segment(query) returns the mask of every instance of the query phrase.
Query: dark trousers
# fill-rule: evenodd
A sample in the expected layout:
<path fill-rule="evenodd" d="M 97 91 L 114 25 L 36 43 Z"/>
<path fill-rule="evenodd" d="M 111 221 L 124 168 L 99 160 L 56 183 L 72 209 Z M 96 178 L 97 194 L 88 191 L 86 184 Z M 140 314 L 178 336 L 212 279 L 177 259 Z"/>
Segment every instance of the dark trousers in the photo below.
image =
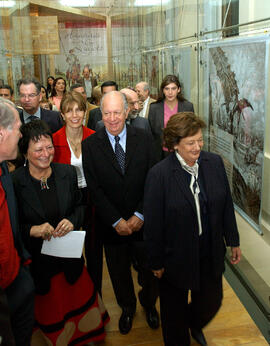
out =
<path fill-rule="evenodd" d="M 89 233 L 87 232 L 85 242 L 85 255 L 87 267 L 88 272 L 93 282 L 96 289 L 101 296 L 102 282 L 103 259 L 103 248 L 102 241 L 98 233 L 93 228 Z"/>
<path fill-rule="evenodd" d="M 200 269 L 200 290 L 197 291 L 191 290 L 191 301 L 188 305 L 188 294 L 189 290 L 176 287 L 166 279 L 166 273 L 160 281 L 160 306 L 162 329 L 165 346 L 189 346 L 190 344 L 189 328 L 201 329 L 209 323 L 218 311 L 221 305 L 223 296 L 222 285 L 222 276 L 217 278 L 210 274 L 209 268 L 204 261 Z"/>
<path fill-rule="evenodd" d="M 30 344 L 34 322 L 34 286 L 32 278 L 29 269 L 25 267 L 21 267 L 19 272 L 16 278 L 10 286 L 5 290 L 9 306 L 10 312 L 10 317 L 12 330 L 15 340 L 17 346 L 29 346 Z"/>
<path fill-rule="evenodd" d="M 85 246 L 85 254 L 87 270 L 93 282 L 96 289 L 101 296 L 102 281 L 103 259 L 103 246 L 101 237 L 99 233 L 95 230 L 94 216 L 95 210 L 90 200 L 89 192 L 87 188 L 82 188 L 81 190 L 83 197 L 83 203 L 87 206 L 87 210 L 85 214 L 84 222 L 82 228 L 86 231 Z"/>
<path fill-rule="evenodd" d="M 119 305 L 124 311 L 129 311 L 132 315 L 136 310 L 136 299 L 131 271 L 132 260 L 135 258 L 137 263 L 138 275 L 138 283 L 142 288 L 139 294 L 139 299 L 142 306 L 147 309 L 154 306 L 159 293 L 157 280 L 149 269 L 145 267 L 146 261 L 146 256 L 145 243 L 142 241 L 135 241 L 130 243 L 120 244 L 104 244 L 107 265 L 116 298 Z"/>
<path fill-rule="evenodd" d="M 12 333 L 10 320 L 9 309 L 7 299 L 4 291 L 0 286 L 0 334 L 1 340 L 0 345 L 3 346 L 15 346 L 15 341 Z"/>

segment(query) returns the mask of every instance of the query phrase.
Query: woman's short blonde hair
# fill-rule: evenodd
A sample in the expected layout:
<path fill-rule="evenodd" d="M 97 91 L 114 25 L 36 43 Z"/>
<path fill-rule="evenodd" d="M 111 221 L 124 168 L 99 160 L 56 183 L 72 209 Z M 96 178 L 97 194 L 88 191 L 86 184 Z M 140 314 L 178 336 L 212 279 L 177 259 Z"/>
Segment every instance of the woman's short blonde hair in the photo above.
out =
<path fill-rule="evenodd" d="M 175 146 L 180 142 L 183 138 L 195 135 L 199 130 L 205 128 L 206 126 L 205 122 L 197 116 L 192 112 L 181 112 L 172 116 L 169 120 L 166 127 L 163 131 L 163 137 L 164 145 L 169 151 L 173 151 Z"/>

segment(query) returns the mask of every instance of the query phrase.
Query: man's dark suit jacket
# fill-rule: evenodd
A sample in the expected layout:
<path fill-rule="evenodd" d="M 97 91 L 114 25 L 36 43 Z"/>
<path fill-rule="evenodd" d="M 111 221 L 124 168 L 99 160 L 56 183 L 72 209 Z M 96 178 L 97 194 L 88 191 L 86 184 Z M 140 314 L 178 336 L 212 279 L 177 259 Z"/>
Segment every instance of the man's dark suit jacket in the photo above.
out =
<path fill-rule="evenodd" d="M 17 204 L 15 199 L 15 195 L 11 178 L 8 172 L 8 169 L 5 163 L 1 163 L 2 172 L 2 176 L 0 177 L 3 188 L 5 190 L 10 219 L 13 235 L 14 240 L 14 244 L 17 250 L 19 256 L 21 260 L 21 266 L 18 274 L 14 281 L 5 290 L 7 297 L 10 311 L 11 315 L 15 312 L 17 308 L 21 306 L 28 299 L 33 295 L 34 289 L 34 285 L 28 269 L 23 266 L 23 263 L 27 261 L 30 257 L 22 242 L 21 237 L 18 220 Z"/>
<path fill-rule="evenodd" d="M 102 114 L 100 109 L 99 107 L 90 111 L 89 115 L 89 119 L 87 125 L 87 127 L 91 129 L 96 131 L 97 130 L 96 125 L 98 121 L 102 120 Z"/>
<path fill-rule="evenodd" d="M 162 102 L 158 102 L 150 104 L 150 106 L 148 118 L 153 137 L 154 137 L 154 142 L 156 150 L 156 154 L 159 161 L 163 158 L 162 139 L 162 133 L 164 126 L 164 101 Z M 178 101 L 178 112 L 182 112 L 187 111 L 194 112 L 193 104 L 186 100 L 184 101 Z"/>
<path fill-rule="evenodd" d="M 63 125 L 60 113 L 55 111 L 48 110 L 41 108 L 40 107 L 41 120 L 42 120 L 47 123 L 52 132 L 53 133 L 59 130 Z M 17 109 L 19 113 L 22 124 L 24 124 L 23 110 L 21 109 Z"/>
<path fill-rule="evenodd" d="M 63 271 L 68 282 L 73 284 L 81 273 L 83 269 L 83 261 L 80 259 L 64 259 L 51 256 L 40 255 L 43 240 L 40 238 L 30 237 L 30 230 L 33 225 L 39 225 L 48 222 L 46 215 L 31 179 L 28 167 L 19 167 L 12 174 L 16 196 L 20 206 L 19 213 L 22 234 L 25 246 L 31 254 L 33 259 L 31 266 L 32 271 L 38 293 L 44 294 L 49 291 L 50 283 L 50 278 L 61 271 Z M 51 163 L 52 170 L 55 178 L 56 192 L 55 198 L 58 198 L 59 212 L 59 221 L 66 217 L 74 226 L 74 230 L 78 230 L 83 223 L 85 208 L 82 204 L 82 197 L 77 184 L 77 176 L 75 168 L 70 165 L 55 163 Z"/>
<path fill-rule="evenodd" d="M 117 221 L 121 218 L 128 219 L 136 212 L 143 213 L 143 203 L 144 185 L 147 173 L 150 168 L 155 163 L 152 139 L 145 131 L 127 125 L 126 155 L 125 166 L 125 174 L 123 175 L 108 137 L 105 128 L 101 128 L 94 134 L 82 142 L 82 154 L 84 173 L 96 210 L 96 224 L 97 230 L 102 232 L 103 241 L 109 244 L 127 242 L 133 240 L 142 240 L 142 230 L 135 232 L 130 236 L 120 236 L 112 226 Z"/>
<path fill-rule="evenodd" d="M 145 186 L 144 213 L 145 221 L 144 232 L 149 258 L 149 266 L 153 269 L 165 268 L 164 275 L 175 286 L 187 289 L 198 289 L 193 278 L 199 275 L 200 260 L 199 249 L 199 231 L 194 197 L 187 182 L 186 175 L 174 152 L 152 168 L 148 175 Z M 211 263 L 210 269 L 215 276 L 221 276 L 224 270 L 225 245 L 235 247 L 239 246 L 239 236 L 234 213 L 234 209 L 228 182 L 222 159 L 218 155 L 202 151 L 200 157 L 199 169 L 202 176 L 207 197 L 207 213 L 209 221 L 210 250 L 208 255 Z"/>
<path fill-rule="evenodd" d="M 130 126 L 142 129 L 146 131 L 151 137 L 152 135 L 151 129 L 149 124 L 148 119 L 137 116 L 136 118 L 128 120 L 130 125 Z M 97 122 L 96 127 L 96 131 L 104 126 L 103 120 L 101 120 Z"/>

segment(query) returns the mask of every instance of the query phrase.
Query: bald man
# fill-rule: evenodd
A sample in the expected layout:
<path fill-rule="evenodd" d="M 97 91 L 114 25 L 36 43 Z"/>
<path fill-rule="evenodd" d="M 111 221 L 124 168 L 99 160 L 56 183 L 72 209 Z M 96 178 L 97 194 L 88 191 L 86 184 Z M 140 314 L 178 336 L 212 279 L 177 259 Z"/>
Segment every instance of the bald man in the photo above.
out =
<path fill-rule="evenodd" d="M 122 92 L 112 91 L 103 96 L 101 103 L 102 116 L 104 125 L 94 134 L 82 142 L 82 158 L 85 177 L 95 206 L 95 230 L 102 235 L 108 269 L 117 301 L 122 310 L 122 314 L 119 321 L 119 329 L 121 334 L 127 334 L 132 327 L 132 322 L 136 309 L 136 297 L 131 272 L 132 255 L 136 258 L 138 263 L 138 275 L 139 283 L 142 287 L 138 295 L 140 303 L 144 307 L 148 324 L 152 329 L 159 328 L 159 317 L 155 305 L 158 294 L 158 283 L 156 279 L 145 265 L 146 261 L 145 245 L 143 239 L 143 201 L 144 185 L 147 173 L 155 162 L 153 155 L 154 151 L 152 139 L 144 130 L 126 124 L 130 106 Z M 136 99 L 133 104 L 136 110 Z"/>
<path fill-rule="evenodd" d="M 120 92 L 125 95 L 127 102 L 128 106 L 127 111 L 128 114 L 126 120 L 126 124 L 130 125 L 130 126 L 142 129 L 145 131 L 152 137 L 152 134 L 148 119 L 145 119 L 139 116 L 139 113 L 141 109 L 140 106 L 140 102 L 137 93 L 133 90 L 128 88 L 124 88 L 120 90 Z M 103 126 L 103 119 L 96 124 L 96 130 Z"/>

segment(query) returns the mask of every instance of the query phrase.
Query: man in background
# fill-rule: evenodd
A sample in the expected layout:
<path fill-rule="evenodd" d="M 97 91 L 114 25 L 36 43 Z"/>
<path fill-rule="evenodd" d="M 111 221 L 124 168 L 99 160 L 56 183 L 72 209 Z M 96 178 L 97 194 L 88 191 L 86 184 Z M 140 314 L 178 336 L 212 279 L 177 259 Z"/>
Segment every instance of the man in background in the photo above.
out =
<path fill-rule="evenodd" d="M 47 123 L 52 132 L 53 133 L 59 130 L 63 126 L 60 113 L 55 111 L 45 109 L 40 107 L 40 101 L 42 100 L 41 87 L 40 82 L 33 78 L 28 79 L 24 79 L 20 80 L 18 84 L 19 94 L 22 109 L 18 109 L 20 117 L 22 123 L 27 123 L 36 119 L 40 119 Z"/>
<path fill-rule="evenodd" d="M 92 92 L 95 86 L 97 86 L 97 81 L 92 74 L 92 69 L 90 69 L 89 65 L 85 65 L 82 72 L 83 78 L 80 80 L 77 81 L 81 84 L 82 84 L 85 89 L 87 97 L 87 99 L 91 104 L 92 100 Z"/>
<path fill-rule="evenodd" d="M 7 85 L 4 85 L 0 86 L 0 97 L 6 98 L 7 99 L 13 102 L 13 90 L 10 85 L 5 84 Z"/>
<path fill-rule="evenodd" d="M 21 240 L 17 215 L 17 207 L 11 178 L 5 161 L 15 159 L 17 155 L 17 144 L 21 136 L 20 129 L 21 123 L 18 112 L 12 102 L 6 99 L 0 97 L 0 284 L 1 302 L 5 309 L 6 296 L 8 304 L 11 326 L 15 341 L 17 346 L 23 346 L 30 345 L 32 330 L 34 323 L 34 284 L 28 268 L 29 260 L 29 254 L 25 249 Z M 8 314 L 4 323 L 0 325 L 0 334 L 3 338 L 3 345 L 12 345 L 13 341 L 8 328 L 3 330 L 4 324 L 8 324 Z M 1 313 L 3 311 L 1 306 Z"/>
<path fill-rule="evenodd" d="M 86 126 L 88 123 L 89 117 L 91 110 L 98 108 L 98 107 L 94 105 L 87 101 L 87 97 L 85 89 L 83 85 L 79 83 L 76 83 L 70 87 L 70 91 L 75 91 L 79 93 L 83 96 L 84 100 L 85 100 L 87 109 L 86 108 L 85 117 L 83 122 L 84 123 L 82 124 Z"/>
<path fill-rule="evenodd" d="M 135 89 L 140 101 L 141 101 L 143 105 L 143 109 L 140 112 L 139 116 L 141 117 L 148 118 L 149 108 L 151 103 L 156 102 L 156 100 L 151 98 L 150 95 L 150 90 L 148 82 L 142 81 L 137 84 Z"/>
<path fill-rule="evenodd" d="M 152 137 L 152 133 L 148 120 L 149 119 L 143 118 L 139 116 L 141 108 L 140 107 L 140 101 L 136 92 L 133 90 L 129 88 L 124 88 L 119 91 L 122 93 L 126 96 L 128 103 L 128 116 L 126 122 L 126 123 L 131 125 L 132 126 L 143 129 L 149 133 Z"/>

